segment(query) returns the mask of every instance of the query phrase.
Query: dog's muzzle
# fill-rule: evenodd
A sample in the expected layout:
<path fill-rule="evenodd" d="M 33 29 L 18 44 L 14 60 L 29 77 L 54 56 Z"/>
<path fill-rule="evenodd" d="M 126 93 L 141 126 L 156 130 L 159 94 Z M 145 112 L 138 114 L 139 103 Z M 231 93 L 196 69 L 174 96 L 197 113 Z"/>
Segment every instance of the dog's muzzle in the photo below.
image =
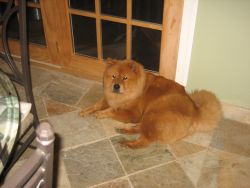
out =
<path fill-rule="evenodd" d="M 113 87 L 113 92 L 118 93 L 120 93 L 120 85 L 118 84 L 114 84 Z"/>

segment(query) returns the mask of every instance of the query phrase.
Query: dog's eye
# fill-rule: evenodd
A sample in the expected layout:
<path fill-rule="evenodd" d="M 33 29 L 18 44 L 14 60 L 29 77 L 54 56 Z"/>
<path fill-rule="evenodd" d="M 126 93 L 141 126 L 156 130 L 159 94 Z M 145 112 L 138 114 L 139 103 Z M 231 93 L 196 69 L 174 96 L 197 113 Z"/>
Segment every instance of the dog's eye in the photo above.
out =
<path fill-rule="evenodd" d="M 116 77 L 116 75 L 112 75 L 112 78 L 115 79 Z"/>
<path fill-rule="evenodd" d="M 123 80 L 127 80 L 128 78 L 129 77 L 125 76 L 124 75 Z"/>

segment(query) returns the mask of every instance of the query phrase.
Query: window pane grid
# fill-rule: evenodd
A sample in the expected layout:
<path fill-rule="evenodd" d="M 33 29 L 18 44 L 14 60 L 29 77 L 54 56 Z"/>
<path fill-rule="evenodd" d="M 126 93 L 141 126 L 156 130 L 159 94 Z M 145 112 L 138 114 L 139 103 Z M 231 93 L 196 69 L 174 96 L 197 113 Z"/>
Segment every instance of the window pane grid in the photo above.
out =
<path fill-rule="evenodd" d="M 153 23 L 139 20 L 135 20 L 126 18 L 116 17 L 111 15 L 107 15 L 101 14 L 99 16 L 101 20 L 111 21 L 114 22 L 128 24 L 132 24 L 130 25 L 136 26 L 148 28 L 162 31 L 162 24 Z M 97 17 L 96 14 L 91 12 L 79 10 L 73 9 L 69 9 L 69 14 L 71 14 L 88 17 L 95 18 Z"/>
<path fill-rule="evenodd" d="M 103 39 L 102 40 L 103 35 L 102 30 L 103 22 L 107 22 L 119 24 L 125 24 L 126 35 L 125 42 L 125 57 L 128 59 L 143 60 L 143 58 L 138 58 L 139 54 L 135 54 L 135 49 L 138 49 L 138 42 L 136 42 L 136 36 L 140 36 L 134 33 L 140 30 L 140 32 L 143 31 L 145 36 L 149 33 L 151 33 L 154 29 L 157 34 L 158 38 L 163 31 L 162 20 L 163 12 L 163 8 L 158 12 L 154 13 L 150 12 L 149 14 L 154 14 L 151 20 L 148 15 L 145 14 L 141 16 L 135 15 L 135 7 L 134 6 L 140 4 L 140 0 L 136 0 L 136 4 L 134 0 L 125 0 L 126 5 L 125 9 L 125 13 L 123 12 L 119 14 L 113 10 L 107 10 L 107 4 L 105 8 L 101 6 L 108 2 L 106 0 L 95 0 L 95 11 L 81 10 L 69 6 L 68 11 L 69 14 L 92 18 L 96 19 L 96 27 L 97 57 L 100 60 L 107 57 L 104 47 L 105 45 Z M 158 67 L 149 66 L 149 62 L 145 63 L 146 68 L 157 71 L 159 70 L 159 64 L 160 48 L 161 47 L 157 48 L 158 52 L 155 59 L 150 59 L 158 62 L 151 62 Z M 159 47 L 162 39 L 157 39 L 157 44 Z M 163 5 L 164 0 L 159 0 L 158 4 Z M 152 3 L 153 1 L 147 0 L 148 4 Z M 149 40 L 153 40 L 154 37 L 150 36 Z M 115 3 L 115 2 L 111 0 L 110 2 Z M 149 6 L 145 8 L 150 8 Z M 119 55 L 117 58 L 119 59 Z M 147 50 L 144 51 L 147 52 Z"/>

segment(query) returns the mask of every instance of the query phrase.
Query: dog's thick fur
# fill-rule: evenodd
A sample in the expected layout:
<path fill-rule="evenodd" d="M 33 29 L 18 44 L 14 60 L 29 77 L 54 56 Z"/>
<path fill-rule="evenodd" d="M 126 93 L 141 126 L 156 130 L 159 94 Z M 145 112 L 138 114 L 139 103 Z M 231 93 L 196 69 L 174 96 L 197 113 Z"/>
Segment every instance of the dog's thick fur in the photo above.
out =
<path fill-rule="evenodd" d="M 151 73 L 145 72 L 142 65 L 134 61 L 123 60 L 125 61 L 109 60 L 110 66 L 107 67 L 104 73 L 103 85 L 104 87 L 104 97 L 94 105 L 81 111 L 80 115 L 84 117 L 94 112 L 97 118 L 104 118 L 109 117 L 127 123 L 134 123 L 135 125 L 129 128 L 119 129 L 119 133 L 130 134 L 140 133 L 140 136 L 135 141 L 125 141 L 122 143 L 132 148 L 144 147 L 155 141 L 161 141 L 167 143 L 173 142 L 197 131 L 207 131 L 215 127 L 222 116 L 221 105 L 215 95 L 208 91 L 203 90 L 194 92 L 190 94 L 186 94 L 184 87 L 175 82 L 161 76 L 157 76 Z"/>

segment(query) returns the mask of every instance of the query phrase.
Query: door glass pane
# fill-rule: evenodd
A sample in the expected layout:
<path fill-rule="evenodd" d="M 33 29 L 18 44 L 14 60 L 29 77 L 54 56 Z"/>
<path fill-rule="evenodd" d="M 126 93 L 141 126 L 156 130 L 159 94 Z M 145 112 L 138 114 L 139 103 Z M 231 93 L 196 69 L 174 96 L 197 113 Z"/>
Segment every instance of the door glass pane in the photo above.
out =
<path fill-rule="evenodd" d="M 10 38 L 15 39 L 19 39 L 19 32 L 18 23 L 17 16 L 18 15 L 14 14 L 9 18 L 9 21 L 7 27 L 7 37 Z M 2 16 L 3 15 L 5 10 L 7 6 L 7 3 L 4 3 L 0 2 L 0 16 Z"/>
<path fill-rule="evenodd" d="M 27 14 L 28 22 L 27 20 L 28 32 L 28 38 L 29 42 L 42 45 L 46 45 L 46 43 L 44 31 L 43 23 L 42 19 L 41 10 L 37 8 L 32 8 L 28 7 L 27 10 Z"/>
<path fill-rule="evenodd" d="M 27 33 L 28 41 L 31 43 L 33 43 L 41 45 L 46 45 L 46 43 L 43 25 L 41 13 L 40 9 L 28 7 L 27 10 Z M 10 38 L 19 40 L 19 28 L 18 23 L 17 14 L 15 14 L 10 17 L 9 22 L 7 28 L 7 36 Z M 4 3 L 0 3 L 0 15 L 2 15 L 4 10 L 5 10 L 6 4 Z"/>
<path fill-rule="evenodd" d="M 93 0 L 69 0 L 69 7 L 75 9 L 83 10 L 88 11 L 95 12 L 95 1 Z"/>
<path fill-rule="evenodd" d="M 145 68 L 150 70 L 159 71 L 160 50 L 161 38 L 161 31 L 146 28 L 134 26 L 132 28 L 132 59 L 133 59 L 143 64 Z"/>
<path fill-rule="evenodd" d="M 120 17 L 126 17 L 126 0 L 101 0 L 101 13 L 104 14 L 108 14 Z"/>
<path fill-rule="evenodd" d="M 119 59 L 124 59 L 126 56 L 126 25 L 124 24 L 117 23 L 103 20 L 102 23 L 102 36 L 103 54 L 103 58 L 105 59 L 109 57 Z"/>
<path fill-rule="evenodd" d="M 30 2 L 39 4 L 39 0 L 27 0 L 27 2 Z"/>
<path fill-rule="evenodd" d="M 96 22 L 94 18 L 85 17 L 76 15 L 71 15 L 72 25 L 72 30 L 73 38 L 75 53 L 88 56 L 97 57 L 97 49 L 96 30 Z"/>
<path fill-rule="evenodd" d="M 6 7 L 6 3 L 0 2 L 0 16 L 2 17 L 4 13 L 4 11 Z"/>
<path fill-rule="evenodd" d="M 161 24 L 162 23 L 163 11 L 163 6 L 164 0 L 133 0 L 132 11 L 132 18 L 138 20 L 152 22 Z"/>
<path fill-rule="evenodd" d="M 12 15 L 9 20 L 9 22 L 7 26 L 7 37 L 10 38 L 19 40 L 19 33 L 18 22 L 16 14 L 14 15 Z"/>

